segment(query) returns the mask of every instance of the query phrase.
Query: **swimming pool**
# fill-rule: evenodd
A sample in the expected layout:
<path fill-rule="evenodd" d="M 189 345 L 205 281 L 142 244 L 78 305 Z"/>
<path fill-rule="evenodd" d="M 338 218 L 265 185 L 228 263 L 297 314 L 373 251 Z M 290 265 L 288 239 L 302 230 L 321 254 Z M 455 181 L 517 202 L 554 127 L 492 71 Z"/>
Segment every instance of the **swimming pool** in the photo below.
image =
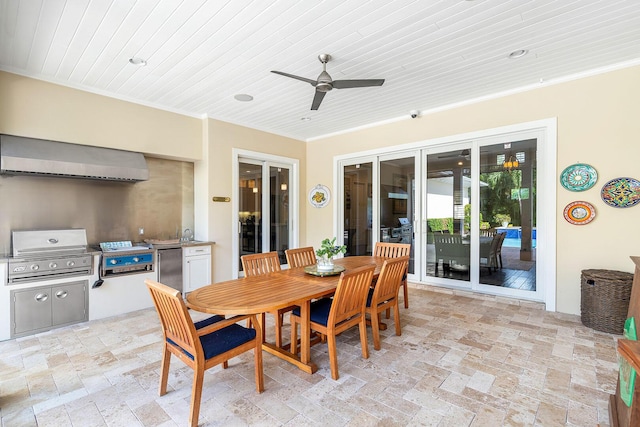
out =
<path fill-rule="evenodd" d="M 520 248 L 521 246 L 521 239 L 519 238 L 512 238 L 506 237 L 503 242 L 503 247 L 511 247 Z M 536 241 L 535 237 L 532 241 L 532 247 L 535 248 L 536 246 Z"/>

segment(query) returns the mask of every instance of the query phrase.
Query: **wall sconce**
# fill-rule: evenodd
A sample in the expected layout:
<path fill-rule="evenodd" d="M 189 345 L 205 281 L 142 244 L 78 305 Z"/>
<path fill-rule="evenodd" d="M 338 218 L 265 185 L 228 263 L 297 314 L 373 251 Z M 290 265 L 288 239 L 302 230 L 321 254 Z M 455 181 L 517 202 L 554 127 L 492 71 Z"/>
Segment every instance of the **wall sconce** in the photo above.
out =
<path fill-rule="evenodd" d="M 288 188 L 286 183 L 282 183 L 280 187 L 282 191 L 286 191 L 287 189 Z"/>
<path fill-rule="evenodd" d="M 253 193 L 258 193 L 258 189 L 257 187 L 253 187 L 252 190 Z"/>
<path fill-rule="evenodd" d="M 503 168 L 507 169 L 509 172 L 513 169 L 518 168 L 519 164 L 519 162 L 516 157 L 515 159 L 513 156 L 509 156 L 508 160 L 506 160 L 503 164 Z"/>

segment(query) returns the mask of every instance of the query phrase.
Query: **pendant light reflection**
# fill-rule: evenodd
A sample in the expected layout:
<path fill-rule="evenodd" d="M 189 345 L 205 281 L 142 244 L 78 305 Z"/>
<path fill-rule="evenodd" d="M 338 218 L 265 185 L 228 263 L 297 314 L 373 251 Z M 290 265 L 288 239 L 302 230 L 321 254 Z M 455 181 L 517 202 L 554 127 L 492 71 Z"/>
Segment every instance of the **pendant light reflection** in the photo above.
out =
<path fill-rule="evenodd" d="M 508 159 L 503 162 L 503 168 L 510 172 L 511 172 L 512 169 L 516 169 L 519 167 L 519 163 L 518 159 L 513 156 L 510 155 Z"/>

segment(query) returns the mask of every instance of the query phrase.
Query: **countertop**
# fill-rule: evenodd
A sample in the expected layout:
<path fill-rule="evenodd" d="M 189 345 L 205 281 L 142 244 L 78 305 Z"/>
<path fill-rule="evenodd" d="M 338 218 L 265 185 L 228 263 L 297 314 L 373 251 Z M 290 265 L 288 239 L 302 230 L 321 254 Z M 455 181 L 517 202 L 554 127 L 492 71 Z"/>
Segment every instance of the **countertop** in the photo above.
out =
<path fill-rule="evenodd" d="M 195 246 L 214 245 L 215 241 L 197 241 L 199 240 L 182 241 L 177 239 L 173 240 L 149 240 L 146 244 L 152 249 L 166 249 L 188 247 Z M 16 258 L 9 254 L 4 254 L 0 253 L 0 263 L 7 263 L 10 259 L 15 260 L 27 260 L 30 258 Z M 98 255 L 102 253 L 99 246 L 88 245 L 87 248 L 87 254 L 94 255 Z"/>

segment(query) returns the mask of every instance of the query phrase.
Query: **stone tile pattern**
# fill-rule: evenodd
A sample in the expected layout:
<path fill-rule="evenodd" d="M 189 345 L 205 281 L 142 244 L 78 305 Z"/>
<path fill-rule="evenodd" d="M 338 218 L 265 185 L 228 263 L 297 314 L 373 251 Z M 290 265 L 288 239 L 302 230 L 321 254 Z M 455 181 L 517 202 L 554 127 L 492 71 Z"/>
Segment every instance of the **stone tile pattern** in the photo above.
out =
<path fill-rule="evenodd" d="M 312 376 L 287 363 L 264 352 L 265 393 L 255 393 L 251 352 L 231 360 L 228 370 L 217 366 L 205 374 L 200 426 L 472 426 L 608 426 L 608 395 L 615 392 L 617 369 L 616 336 L 584 328 L 578 316 L 545 312 L 541 304 L 415 285 L 411 289 L 411 309 L 401 309 L 403 336 L 395 337 L 392 319 L 386 321 L 391 327 L 382 332 L 382 351 L 370 350 L 370 359 L 361 359 L 357 328 L 342 334 L 338 341 L 340 380 L 331 380 L 326 344 L 314 345 L 311 356 L 321 369 Z M 182 426 L 187 424 L 193 372 L 173 357 L 167 395 L 157 396 L 161 353 L 161 334 L 156 311 L 148 309 L 117 317 L 79 324 L 32 336 L 0 343 L 0 417 L 2 426 Z M 203 317 L 201 313 L 192 314 L 197 320 Z M 268 338 L 272 338 L 273 330 L 269 327 Z"/>

